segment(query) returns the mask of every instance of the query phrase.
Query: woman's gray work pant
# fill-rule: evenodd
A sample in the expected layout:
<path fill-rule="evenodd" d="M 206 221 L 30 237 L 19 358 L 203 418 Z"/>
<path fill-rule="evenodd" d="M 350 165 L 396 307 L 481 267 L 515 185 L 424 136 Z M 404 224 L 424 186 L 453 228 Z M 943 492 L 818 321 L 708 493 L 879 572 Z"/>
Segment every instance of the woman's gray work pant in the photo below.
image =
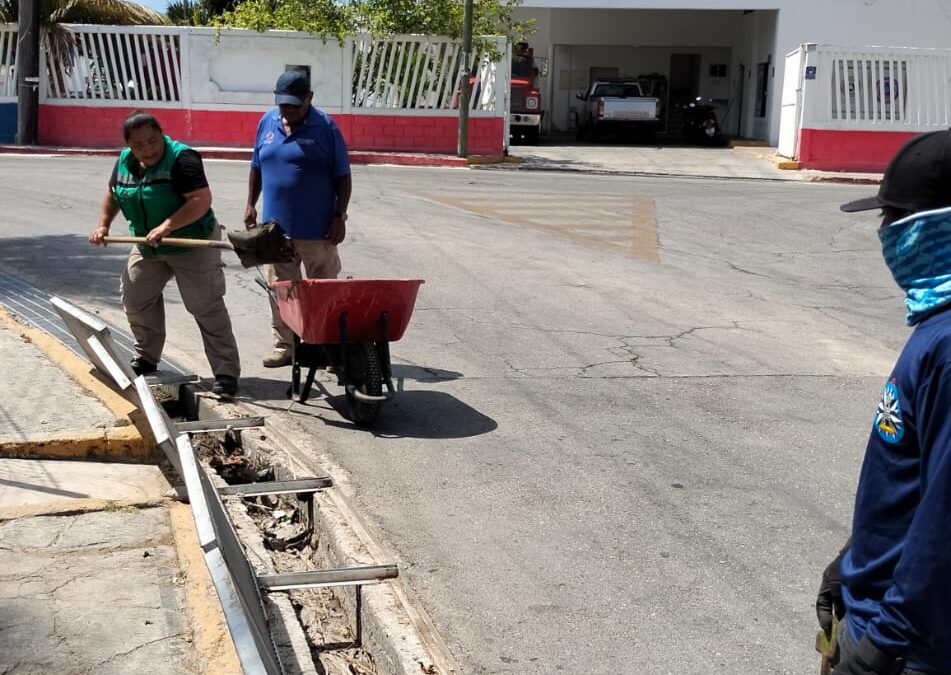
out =
<path fill-rule="evenodd" d="M 224 301 L 225 280 L 221 264 L 221 250 L 212 248 L 195 248 L 181 254 L 145 256 L 134 245 L 121 278 L 120 295 L 135 342 L 136 355 L 157 365 L 161 358 L 166 337 L 165 315 L 163 291 L 169 280 L 174 277 L 185 307 L 197 322 L 203 342 L 204 351 L 214 376 L 240 377 L 240 360 L 230 318 Z M 214 238 L 220 238 L 220 229 L 215 232 Z"/>

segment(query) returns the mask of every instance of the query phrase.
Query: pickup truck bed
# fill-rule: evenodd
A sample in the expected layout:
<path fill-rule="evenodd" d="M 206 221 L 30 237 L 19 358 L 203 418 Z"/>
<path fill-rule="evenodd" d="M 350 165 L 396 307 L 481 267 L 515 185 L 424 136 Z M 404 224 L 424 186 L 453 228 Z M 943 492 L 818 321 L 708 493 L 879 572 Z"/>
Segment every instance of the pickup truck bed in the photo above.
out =
<path fill-rule="evenodd" d="M 602 132 L 616 131 L 638 132 L 652 134 L 661 127 L 660 107 L 658 98 L 643 96 L 640 86 L 637 82 L 612 83 L 599 81 L 593 83 L 587 94 L 578 98 L 585 101 L 585 107 L 579 128 L 579 137 L 598 137 Z"/>

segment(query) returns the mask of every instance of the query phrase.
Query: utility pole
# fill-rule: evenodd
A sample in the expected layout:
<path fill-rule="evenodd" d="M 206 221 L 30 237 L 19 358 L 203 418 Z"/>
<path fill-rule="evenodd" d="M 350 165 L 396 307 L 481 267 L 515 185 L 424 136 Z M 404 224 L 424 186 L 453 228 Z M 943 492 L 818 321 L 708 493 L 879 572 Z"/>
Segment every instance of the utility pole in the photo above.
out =
<path fill-rule="evenodd" d="M 19 5 L 17 50 L 15 62 L 18 99 L 17 128 L 16 142 L 20 145 L 35 145 L 37 140 L 38 95 L 39 83 L 39 50 L 40 38 L 39 15 L 39 0 L 20 0 Z"/>
<path fill-rule="evenodd" d="M 464 158 L 468 156 L 469 111 L 471 94 L 470 71 L 472 46 L 473 0 L 464 0 L 463 35 L 463 48 L 462 46 L 464 71 L 461 84 L 458 134 L 457 155 Z"/>

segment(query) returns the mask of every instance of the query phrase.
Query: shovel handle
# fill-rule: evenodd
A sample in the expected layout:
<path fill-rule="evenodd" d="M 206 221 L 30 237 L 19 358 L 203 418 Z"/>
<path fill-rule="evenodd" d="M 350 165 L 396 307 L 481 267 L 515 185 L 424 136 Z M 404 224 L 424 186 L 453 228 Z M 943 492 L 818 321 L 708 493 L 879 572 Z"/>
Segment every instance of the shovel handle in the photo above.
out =
<path fill-rule="evenodd" d="M 166 245 L 193 248 L 214 248 L 230 250 L 234 250 L 231 243 L 226 241 L 201 239 L 175 238 L 166 237 L 161 240 L 161 245 Z M 147 244 L 146 237 L 124 236 L 107 236 L 102 239 L 107 243 L 116 243 Z"/>

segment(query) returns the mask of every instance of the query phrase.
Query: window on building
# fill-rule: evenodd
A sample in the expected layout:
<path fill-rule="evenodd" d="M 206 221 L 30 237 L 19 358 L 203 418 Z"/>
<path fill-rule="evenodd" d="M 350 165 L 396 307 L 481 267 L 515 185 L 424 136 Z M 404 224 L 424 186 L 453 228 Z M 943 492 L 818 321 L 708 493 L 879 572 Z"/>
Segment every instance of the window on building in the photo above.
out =
<path fill-rule="evenodd" d="M 723 78 L 727 76 L 727 64 L 711 64 L 709 67 L 709 77 L 714 78 Z"/>

